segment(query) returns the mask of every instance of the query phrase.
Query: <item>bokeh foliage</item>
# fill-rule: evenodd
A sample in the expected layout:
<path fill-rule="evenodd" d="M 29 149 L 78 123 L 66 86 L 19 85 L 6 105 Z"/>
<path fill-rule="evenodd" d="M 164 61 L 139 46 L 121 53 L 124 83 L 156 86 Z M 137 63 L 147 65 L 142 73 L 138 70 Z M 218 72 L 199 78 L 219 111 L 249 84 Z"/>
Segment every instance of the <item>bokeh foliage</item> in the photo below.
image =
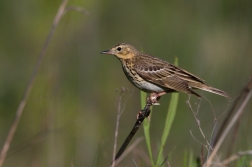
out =
<path fill-rule="evenodd" d="M 90 1 L 71 0 L 68 5 L 76 5 L 84 8 L 90 13 L 86 15 L 73 11 L 66 13 L 55 31 L 26 106 L 6 160 L 4 166 L 61 166 L 93 166 L 105 166 L 112 160 L 112 151 L 116 114 L 115 102 L 116 94 L 114 90 L 123 86 L 129 89 L 134 89 L 134 93 L 128 102 L 120 123 L 118 144 L 122 143 L 135 121 L 135 117 L 140 108 L 140 92 L 128 82 L 121 69 L 119 61 L 114 57 L 106 55 L 99 55 L 100 51 L 108 49 L 115 44 L 123 42 L 132 44 L 138 49 L 171 62 L 177 56 L 181 67 L 206 80 L 209 84 L 228 92 L 234 97 L 238 96 L 241 89 L 246 83 L 252 71 L 252 1 L 244 0 L 196 1 L 198 0 L 158 1 L 104 1 L 98 0 Z M 11 125 L 18 105 L 21 99 L 44 41 L 48 33 L 61 1 L 38 0 L 34 1 L 29 0 L 17 1 L 0 1 L 0 4 L 0 113 L 0 138 L 1 148 Z M 184 150 L 193 150 L 194 155 L 199 155 L 201 147 L 190 135 L 189 130 L 192 130 L 195 136 L 202 141 L 192 115 L 186 103 L 187 95 L 181 93 L 177 113 L 168 139 L 169 143 L 164 150 L 167 155 L 172 152 L 172 166 L 182 166 Z M 161 106 L 155 106 L 152 115 L 151 137 L 154 151 L 159 143 L 170 95 L 166 95 L 160 100 Z M 238 132 L 238 138 L 234 152 L 241 150 L 251 149 L 252 146 L 248 139 L 252 137 L 251 130 L 251 112 L 252 107 L 251 102 L 243 116 L 242 124 Z M 209 139 L 212 132 L 214 118 L 211 107 L 207 101 L 203 99 L 199 115 L 203 129 Z M 207 93 L 203 93 L 213 104 L 216 115 L 221 115 L 228 105 L 228 101 L 221 97 Z M 131 158 L 136 154 L 131 154 L 122 162 L 122 166 L 134 166 Z M 147 152 L 146 146 L 143 142 L 137 149 Z M 143 136 L 141 129 L 136 137 Z M 139 157 L 136 162 L 143 163 Z M 222 149 L 229 147 L 228 142 Z M 192 102 L 198 101 L 195 97 Z M 217 121 L 223 119 L 225 115 Z"/>

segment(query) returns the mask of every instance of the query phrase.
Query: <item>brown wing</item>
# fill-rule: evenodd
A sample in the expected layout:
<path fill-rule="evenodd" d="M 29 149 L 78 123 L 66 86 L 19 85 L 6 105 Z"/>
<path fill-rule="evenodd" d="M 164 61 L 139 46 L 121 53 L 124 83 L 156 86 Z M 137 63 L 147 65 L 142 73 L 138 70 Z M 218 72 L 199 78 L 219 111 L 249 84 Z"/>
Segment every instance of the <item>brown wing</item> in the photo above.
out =
<path fill-rule="evenodd" d="M 144 59 L 142 56 L 141 60 L 136 60 L 135 63 L 135 68 L 137 73 L 144 79 L 160 86 L 167 88 L 172 89 L 176 91 L 187 93 L 192 93 L 198 95 L 194 92 L 193 92 L 189 86 L 189 83 L 203 83 L 203 80 L 186 71 L 175 66 L 167 62 L 160 59 L 147 56 L 144 56 Z"/>

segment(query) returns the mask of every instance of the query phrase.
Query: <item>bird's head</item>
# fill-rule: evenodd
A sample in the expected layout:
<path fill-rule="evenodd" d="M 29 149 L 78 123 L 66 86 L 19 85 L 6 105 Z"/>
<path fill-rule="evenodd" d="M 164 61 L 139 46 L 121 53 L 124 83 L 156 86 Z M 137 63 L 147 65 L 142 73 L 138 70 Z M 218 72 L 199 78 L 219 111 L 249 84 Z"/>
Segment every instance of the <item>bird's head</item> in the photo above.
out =
<path fill-rule="evenodd" d="M 112 47 L 111 49 L 101 52 L 101 54 L 107 54 L 114 55 L 120 59 L 130 59 L 137 55 L 138 53 L 138 51 L 132 46 L 128 44 L 122 43 L 120 44 L 118 44 Z"/>

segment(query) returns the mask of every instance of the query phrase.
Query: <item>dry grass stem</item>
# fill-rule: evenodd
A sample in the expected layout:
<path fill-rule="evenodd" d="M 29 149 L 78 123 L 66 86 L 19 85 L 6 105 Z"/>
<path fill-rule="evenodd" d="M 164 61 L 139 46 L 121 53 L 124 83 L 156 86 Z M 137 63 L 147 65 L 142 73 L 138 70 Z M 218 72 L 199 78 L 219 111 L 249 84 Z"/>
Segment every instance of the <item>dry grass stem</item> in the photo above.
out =
<path fill-rule="evenodd" d="M 5 142 L 1 151 L 0 158 L 0 167 L 1 167 L 5 159 L 7 152 L 8 151 L 12 140 L 16 130 L 21 116 L 24 108 L 26 104 L 28 97 L 32 89 L 34 81 L 41 64 L 44 57 L 47 49 L 51 40 L 53 34 L 61 18 L 64 13 L 65 8 L 67 4 L 68 0 L 63 0 L 54 19 L 51 29 L 47 37 L 39 56 L 35 66 L 32 74 L 28 83 L 25 91 L 21 101 L 16 112 L 16 116 L 15 117 L 12 125 L 10 129 Z"/>
<path fill-rule="evenodd" d="M 199 130 L 203 138 L 206 142 L 209 148 L 212 149 L 212 148 L 208 140 L 207 140 L 203 131 L 200 124 L 200 121 L 197 116 L 198 110 L 199 112 L 200 102 L 198 105 L 197 111 L 195 112 L 192 107 L 190 101 L 190 95 L 189 98 L 186 103 L 187 103 L 189 107 L 192 112 L 196 122 Z"/>
<path fill-rule="evenodd" d="M 197 116 L 200 106 L 200 103 L 198 105 L 197 111 L 194 111 L 190 102 L 190 94 L 189 97 L 186 103 L 187 103 L 189 107 L 192 112 L 196 122 L 199 130 L 202 136 L 206 143 L 206 145 L 198 141 L 192 134 L 191 132 L 191 134 L 196 141 L 200 143 L 200 144 L 205 146 L 208 151 L 209 155 L 210 153 L 213 149 L 210 143 L 205 136 L 205 135 L 201 127 L 200 122 L 200 121 Z M 219 158 L 216 156 L 217 161 L 219 161 Z M 216 120 L 214 126 L 215 129 L 216 124 Z M 199 101 L 200 102 L 200 98 Z"/>
<path fill-rule="evenodd" d="M 143 142 L 143 139 L 145 138 L 141 137 L 137 139 L 124 151 L 124 152 L 115 162 L 114 160 L 115 165 L 116 165 L 121 162 L 121 160 L 125 158 L 127 154 L 128 155 L 142 140 Z"/>
<path fill-rule="evenodd" d="M 206 145 L 201 142 L 197 139 L 196 138 L 193 134 L 191 130 L 190 129 L 190 133 L 193 139 L 197 142 L 208 150 L 209 150 L 209 149 L 208 145 Z"/>
<path fill-rule="evenodd" d="M 135 166 L 137 167 L 137 163 L 135 162 L 134 158 L 131 158 Z"/>
<path fill-rule="evenodd" d="M 167 161 L 167 167 L 171 167 L 169 163 L 169 161 Z"/>
<path fill-rule="evenodd" d="M 251 75 L 249 80 L 245 87 L 242 90 L 239 96 L 238 97 L 233 99 L 234 101 L 234 102 L 229 112 L 225 118 L 225 119 L 221 125 L 218 132 L 217 133 L 217 134 L 214 139 L 213 144 L 214 147 L 222 134 L 228 123 L 228 122 L 232 116 L 238 106 L 240 106 L 240 104 L 244 101 L 245 97 L 247 97 L 248 94 L 252 88 L 252 75 Z"/>
<path fill-rule="evenodd" d="M 117 143 L 118 133 L 120 118 L 126 106 L 126 103 L 131 96 L 132 94 L 132 90 L 131 93 L 129 96 L 129 97 L 124 104 L 122 104 L 122 100 L 125 95 L 127 94 L 128 90 L 127 90 L 123 87 L 122 87 L 120 92 L 118 93 L 117 97 L 116 101 L 117 99 L 117 107 L 116 105 L 117 113 L 116 124 L 115 135 L 114 139 L 113 154 L 113 160 L 114 160 L 116 155 L 116 151 Z M 113 167 L 115 166 L 115 161 L 113 161 L 112 166 Z"/>
<path fill-rule="evenodd" d="M 228 158 L 221 162 L 221 165 L 225 166 L 231 163 L 231 162 L 236 160 L 242 157 L 242 156 L 251 155 L 252 155 L 252 150 L 247 150 L 249 151 L 241 151 L 233 155 L 232 155 Z"/>
<path fill-rule="evenodd" d="M 245 99 L 238 110 L 237 111 L 233 118 L 230 122 L 227 127 L 223 132 L 215 146 L 212 153 L 211 154 L 205 165 L 207 166 L 205 167 L 210 167 L 210 166 L 212 163 L 214 157 L 216 156 L 217 152 L 222 144 L 225 138 L 229 132 L 230 130 L 237 121 L 240 115 L 243 111 L 248 102 L 251 97 L 252 93 L 252 91 L 250 90 Z"/>
<path fill-rule="evenodd" d="M 218 121 L 217 120 L 214 108 L 210 100 L 202 94 L 201 95 L 210 105 L 211 106 L 214 117 L 214 121 Z"/>

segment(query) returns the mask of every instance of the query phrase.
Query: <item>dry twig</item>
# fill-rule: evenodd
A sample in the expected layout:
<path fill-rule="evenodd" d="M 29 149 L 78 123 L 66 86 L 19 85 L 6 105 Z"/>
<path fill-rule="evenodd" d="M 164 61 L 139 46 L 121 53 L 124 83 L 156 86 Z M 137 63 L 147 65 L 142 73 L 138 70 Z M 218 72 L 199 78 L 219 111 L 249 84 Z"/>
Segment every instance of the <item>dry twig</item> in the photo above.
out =
<path fill-rule="evenodd" d="M 122 99 L 125 94 L 126 92 L 127 94 L 127 90 L 123 87 L 122 87 L 120 92 L 118 93 L 117 98 L 117 107 L 116 105 L 117 111 L 116 127 L 114 141 L 113 158 L 114 159 L 116 155 L 117 140 L 118 136 L 119 122 L 121 121 L 119 121 L 122 114 L 124 110 L 126 105 L 125 105 L 126 103 L 125 101 L 125 104 L 122 104 Z M 112 166 L 113 167 L 115 166 L 115 161 L 113 161 Z M 126 101 L 131 97 L 132 93 L 129 96 L 129 97 Z"/>
<path fill-rule="evenodd" d="M 148 117 L 151 111 L 150 112 L 150 107 L 153 105 L 150 99 L 150 97 L 148 97 L 146 101 L 146 104 L 143 110 L 140 111 L 137 116 L 137 120 L 128 136 L 127 137 L 117 153 L 112 163 L 113 165 L 114 163 L 117 164 L 118 162 L 117 158 L 118 160 L 124 152 L 124 151 L 136 133 L 141 126 L 142 123 L 144 119 Z"/>
<path fill-rule="evenodd" d="M 208 147 L 212 150 L 212 148 L 208 140 L 207 140 L 203 131 L 200 124 L 200 121 L 197 116 L 199 110 L 200 104 L 199 102 L 199 104 L 196 112 L 194 111 L 190 103 L 190 96 L 189 94 L 189 98 L 186 103 L 187 103 L 189 107 L 192 112 L 198 127 L 199 131 L 200 131 L 203 138 L 206 142 Z M 201 144 L 203 145 L 202 142 Z M 196 141 L 198 141 L 197 139 Z"/>
<path fill-rule="evenodd" d="M 129 148 L 125 150 L 124 153 L 125 154 L 123 154 L 114 161 L 116 166 L 120 161 L 121 163 L 121 160 L 133 150 L 142 140 L 143 142 L 143 139 L 145 138 L 141 137 L 137 139 L 128 147 Z"/>
<path fill-rule="evenodd" d="M 228 123 L 228 122 L 235 111 L 236 108 L 238 107 L 240 103 L 244 101 L 245 97 L 247 96 L 249 92 L 252 88 L 252 75 L 251 75 L 249 80 L 247 84 L 242 90 L 238 98 L 236 98 L 234 102 L 232 107 L 226 117 L 218 131 L 216 137 L 214 139 L 213 143 L 213 147 L 215 146 L 223 132 L 226 127 Z"/>
<path fill-rule="evenodd" d="M 70 10 L 74 10 L 78 12 L 84 13 L 85 15 L 89 15 L 88 11 L 80 7 L 74 6 L 66 7 L 68 0 L 62 0 L 53 22 L 49 33 L 45 41 L 35 66 L 33 70 L 32 74 L 28 83 L 21 101 L 16 112 L 16 114 L 13 122 L 1 151 L 0 158 L 0 167 L 1 167 L 5 159 L 7 152 L 9 149 L 12 140 L 15 133 L 21 116 L 23 112 L 23 110 L 25 106 L 29 95 L 32 89 L 34 81 L 36 77 L 38 71 L 41 65 L 42 61 L 45 56 L 46 51 L 52 38 L 54 32 L 60 20 L 64 14 Z"/>
<path fill-rule="evenodd" d="M 212 163 L 214 157 L 216 156 L 217 152 L 219 149 L 225 138 L 229 132 L 230 130 L 236 122 L 238 119 L 240 115 L 243 111 L 249 100 L 252 94 L 252 91 L 250 90 L 247 95 L 245 99 L 242 103 L 240 107 L 237 111 L 233 118 L 230 122 L 227 127 L 223 132 L 215 146 L 212 153 L 211 154 L 207 161 L 205 165 L 207 166 L 205 167 L 210 167 L 210 166 Z"/>
<path fill-rule="evenodd" d="M 32 74 L 28 83 L 22 99 L 20 103 L 16 112 L 16 115 L 12 125 L 10 129 L 5 142 L 1 151 L 0 158 L 0 167 L 1 167 L 5 159 L 7 152 L 8 151 L 12 140 L 16 130 L 21 116 L 23 112 L 23 110 L 25 106 L 29 95 L 32 89 L 34 81 L 41 64 L 44 57 L 50 41 L 51 41 L 52 36 L 61 18 L 64 13 L 65 8 L 67 4 L 68 0 L 63 0 L 54 19 L 51 29 L 47 37 L 39 56 L 37 62 L 35 66 Z"/>
<path fill-rule="evenodd" d="M 252 150 L 247 150 L 249 151 L 241 151 L 237 153 L 232 155 L 226 159 L 221 162 L 221 165 L 225 166 L 231 163 L 231 162 L 240 158 L 243 156 L 250 155 L 252 155 Z"/>

